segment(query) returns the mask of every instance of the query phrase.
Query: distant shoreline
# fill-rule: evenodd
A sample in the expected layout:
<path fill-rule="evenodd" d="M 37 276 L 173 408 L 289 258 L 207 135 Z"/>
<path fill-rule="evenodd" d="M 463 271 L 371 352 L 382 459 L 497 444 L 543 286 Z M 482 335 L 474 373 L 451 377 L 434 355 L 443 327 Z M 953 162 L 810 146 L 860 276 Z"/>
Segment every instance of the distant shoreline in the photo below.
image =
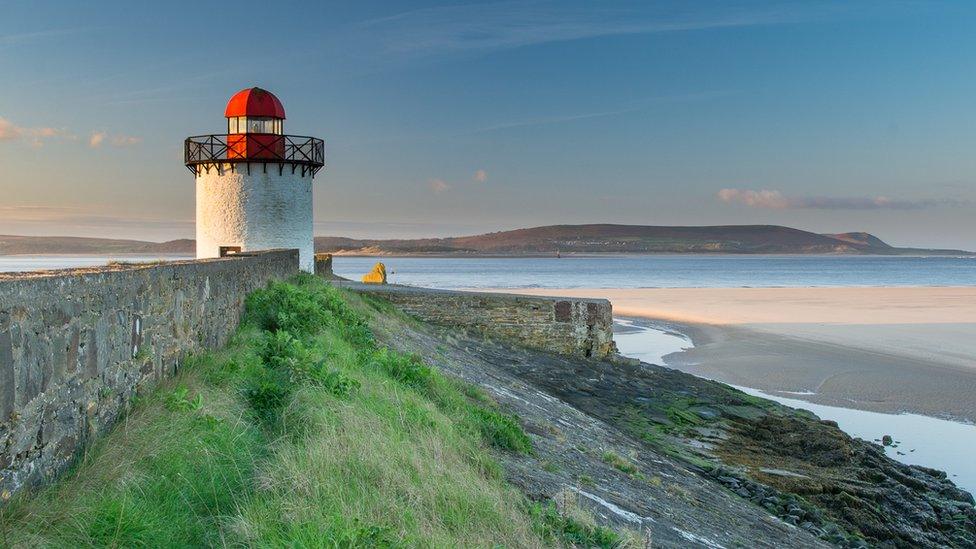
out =
<path fill-rule="evenodd" d="M 172 253 L 132 252 L 84 252 L 62 253 L 52 253 L 18 253 L 8 254 L 0 253 L 0 257 L 49 257 L 53 258 L 62 257 L 76 258 L 83 257 L 151 257 L 194 258 L 195 254 L 177 253 Z"/>
<path fill-rule="evenodd" d="M 423 253 L 389 253 L 385 254 L 345 252 L 324 252 L 319 251 L 315 253 L 329 253 L 336 257 L 376 258 L 380 259 L 387 258 L 476 259 L 587 259 L 638 257 L 740 257 L 784 257 L 854 258 L 858 257 L 877 258 L 976 258 L 976 253 L 956 254 L 921 253 L 915 254 L 834 253 L 767 253 L 703 252 L 609 252 L 567 253 L 557 257 L 551 254 L 497 254 Z M 0 257 L 18 258 L 17 257 L 130 257 L 191 258 L 196 256 L 192 253 L 139 251 L 117 252 L 107 250 L 87 252 L 0 253 Z"/>
<path fill-rule="evenodd" d="M 455 237 L 367 239 L 336 236 L 313 236 L 316 252 L 355 256 L 484 257 L 530 257 L 632 254 L 757 255 L 777 254 L 814 255 L 976 256 L 976 252 L 956 249 L 904 247 L 893 246 L 867 232 L 817 233 L 778 225 L 657 226 L 605 224 L 553 225 Z M 67 253 L 192 253 L 196 244 L 191 238 L 161 242 L 83 237 L 0 235 L 0 254 Z"/>
<path fill-rule="evenodd" d="M 718 257 L 832 257 L 843 258 L 862 257 L 915 258 L 941 257 L 976 258 L 976 252 L 954 253 L 900 253 L 894 254 L 872 253 L 761 253 L 739 252 L 603 252 L 565 253 L 558 256 L 551 254 L 497 254 L 475 253 L 470 254 L 458 253 L 371 253 L 345 252 L 324 252 L 319 251 L 315 253 L 329 253 L 336 257 L 404 258 L 494 259 L 515 259 L 522 258 L 545 259 L 600 258 L 625 257 L 672 256 Z"/>

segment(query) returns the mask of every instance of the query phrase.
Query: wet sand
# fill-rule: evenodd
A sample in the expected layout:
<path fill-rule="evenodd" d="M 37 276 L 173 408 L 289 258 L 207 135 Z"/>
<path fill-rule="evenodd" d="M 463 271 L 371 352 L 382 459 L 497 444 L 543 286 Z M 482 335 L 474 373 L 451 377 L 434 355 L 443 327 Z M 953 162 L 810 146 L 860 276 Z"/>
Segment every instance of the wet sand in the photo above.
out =
<path fill-rule="evenodd" d="M 740 288 L 664 289 L 531 289 L 519 293 L 607 298 L 613 302 L 615 316 L 643 318 L 690 336 L 694 348 L 664 357 L 668 366 L 736 385 L 751 387 L 773 394 L 829 405 L 883 412 L 909 412 L 976 423 L 976 288 L 908 288 Z"/>

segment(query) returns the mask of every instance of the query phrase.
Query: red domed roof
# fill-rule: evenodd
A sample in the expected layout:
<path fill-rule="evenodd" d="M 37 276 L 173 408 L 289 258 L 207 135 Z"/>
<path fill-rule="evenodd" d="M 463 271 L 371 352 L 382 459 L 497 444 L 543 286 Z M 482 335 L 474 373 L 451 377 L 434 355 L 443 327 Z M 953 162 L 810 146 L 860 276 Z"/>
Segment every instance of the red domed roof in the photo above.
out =
<path fill-rule="evenodd" d="M 256 87 L 240 90 L 230 99 L 225 110 L 225 117 L 252 116 L 270 117 L 284 119 L 285 113 L 283 106 L 276 96 L 269 91 Z"/>

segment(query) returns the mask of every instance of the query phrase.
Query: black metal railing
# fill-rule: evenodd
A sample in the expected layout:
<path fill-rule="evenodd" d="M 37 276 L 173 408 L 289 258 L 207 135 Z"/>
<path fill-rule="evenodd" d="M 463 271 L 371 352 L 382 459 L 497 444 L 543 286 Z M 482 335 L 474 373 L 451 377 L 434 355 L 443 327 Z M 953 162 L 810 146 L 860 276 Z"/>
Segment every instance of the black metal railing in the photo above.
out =
<path fill-rule="evenodd" d="M 221 164 L 228 163 L 232 164 L 247 163 L 249 172 L 251 163 L 270 163 L 289 164 L 301 167 L 303 175 L 309 171 L 313 175 L 325 165 L 325 145 L 323 140 L 314 137 L 268 134 L 214 134 L 190 137 L 185 140 L 184 153 L 186 167 L 196 174 L 201 170 L 220 169 Z"/>

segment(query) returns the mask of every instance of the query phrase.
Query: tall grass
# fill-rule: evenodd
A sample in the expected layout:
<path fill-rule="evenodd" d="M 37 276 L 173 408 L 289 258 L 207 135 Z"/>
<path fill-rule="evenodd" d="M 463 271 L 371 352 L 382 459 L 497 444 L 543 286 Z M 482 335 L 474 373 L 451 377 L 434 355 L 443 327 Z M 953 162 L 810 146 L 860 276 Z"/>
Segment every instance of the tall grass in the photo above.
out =
<path fill-rule="evenodd" d="M 0 511 L 0 545 L 14 547 L 185 547 L 201 546 L 302 547 L 492 546 L 529 547 L 593 538 L 595 545 L 612 545 L 613 533 L 562 521 L 527 505 L 523 496 L 505 482 L 489 448 L 531 454 L 531 443 L 516 419 L 500 411 L 484 396 L 448 378 L 418 358 L 377 346 L 363 312 L 350 306 L 347 297 L 313 277 L 301 277 L 290 283 L 274 283 L 248 297 L 243 325 L 224 351 L 199 356 L 179 375 L 142 400 L 116 429 L 98 443 L 60 480 L 32 495 L 20 495 Z"/>

